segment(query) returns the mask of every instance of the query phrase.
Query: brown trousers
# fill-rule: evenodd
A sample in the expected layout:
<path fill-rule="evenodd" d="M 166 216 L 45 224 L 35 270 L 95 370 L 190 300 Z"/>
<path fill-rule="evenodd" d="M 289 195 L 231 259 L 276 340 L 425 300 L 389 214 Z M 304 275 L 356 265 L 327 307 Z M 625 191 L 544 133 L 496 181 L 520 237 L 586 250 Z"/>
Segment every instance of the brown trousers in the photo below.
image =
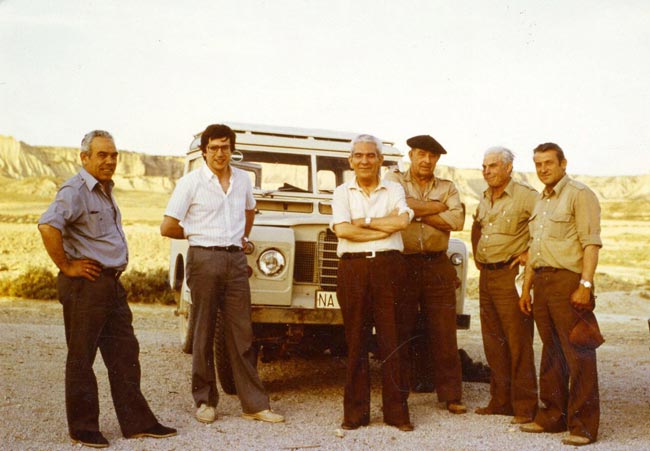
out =
<path fill-rule="evenodd" d="M 549 432 L 559 432 L 569 429 L 570 433 L 596 440 L 599 426 L 600 410 L 596 354 L 595 350 L 576 348 L 569 343 L 569 333 L 577 317 L 576 312 L 569 302 L 571 294 L 577 289 L 580 278 L 579 274 L 566 270 L 558 270 L 551 272 L 537 272 L 533 279 L 534 294 L 533 311 L 537 328 L 543 343 L 540 372 L 540 399 L 544 406 L 538 412 L 534 420 Z"/>
<path fill-rule="evenodd" d="M 446 255 L 431 259 L 415 254 L 405 256 L 408 279 L 405 289 L 404 301 L 400 305 L 399 316 L 400 342 L 409 344 L 415 339 L 414 335 L 418 312 L 422 312 L 425 321 L 426 339 L 425 348 L 430 355 L 434 370 L 434 382 L 438 400 L 442 402 L 451 401 L 460 401 L 462 397 L 462 372 L 457 343 L 456 328 L 456 299 L 455 295 L 456 279 L 456 272 Z M 410 365 L 402 364 L 403 377 L 406 381 L 410 380 Z M 401 354 L 408 356 L 407 351 Z"/>
<path fill-rule="evenodd" d="M 484 269 L 480 271 L 479 288 L 481 329 L 485 354 L 491 370 L 490 392 L 492 396 L 487 408 L 496 414 L 513 415 L 531 418 L 535 416 L 538 404 L 537 383 L 533 346 L 533 317 L 522 314 L 518 305 L 519 297 L 515 285 L 515 279 L 518 273 L 518 267 L 510 268 L 506 267 L 499 269 Z"/>
<path fill-rule="evenodd" d="M 408 389 L 401 378 L 396 321 L 396 305 L 404 283 L 406 273 L 401 254 L 397 253 L 381 254 L 374 258 L 363 258 L 343 259 L 339 260 L 337 294 L 343 317 L 348 351 L 348 361 L 344 394 L 344 423 L 355 426 L 366 425 L 370 422 L 370 396 L 369 349 L 373 325 L 375 328 L 382 374 L 382 393 L 383 415 L 385 423 L 398 426 L 410 422 L 407 400 Z"/>

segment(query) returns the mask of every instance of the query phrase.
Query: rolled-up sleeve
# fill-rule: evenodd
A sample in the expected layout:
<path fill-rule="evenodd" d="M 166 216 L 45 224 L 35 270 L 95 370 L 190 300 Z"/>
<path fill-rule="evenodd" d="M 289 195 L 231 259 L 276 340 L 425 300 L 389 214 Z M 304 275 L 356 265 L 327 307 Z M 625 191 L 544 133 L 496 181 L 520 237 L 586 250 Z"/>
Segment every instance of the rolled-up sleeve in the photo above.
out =
<path fill-rule="evenodd" d="M 575 213 L 576 229 L 579 241 L 583 249 L 589 245 L 594 245 L 602 247 L 600 220 L 601 211 L 599 202 L 595 194 L 590 189 L 583 189 L 578 192 L 575 207 Z"/>
<path fill-rule="evenodd" d="M 46 211 L 42 214 L 38 222 L 39 225 L 46 224 L 51 226 L 63 232 L 67 224 L 75 222 L 82 215 L 81 204 L 78 194 L 75 188 L 71 186 L 64 186 L 58 191 L 54 201 L 50 205 Z"/>
<path fill-rule="evenodd" d="M 407 203 L 404 189 L 400 183 L 396 182 L 391 182 L 385 178 L 384 180 L 388 182 L 387 184 L 389 187 L 394 207 L 398 209 L 398 214 L 401 215 L 407 213 L 409 217 L 409 222 L 413 221 L 414 215 L 414 211 L 409 207 Z"/>
<path fill-rule="evenodd" d="M 332 219 L 330 223 L 330 227 L 333 231 L 334 225 L 345 222 L 351 223 L 352 220 L 348 197 L 348 184 L 343 184 L 336 188 L 333 194 L 332 205 Z"/>
<path fill-rule="evenodd" d="M 445 205 L 449 208 L 446 211 L 439 213 L 439 217 L 449 225 L 452 231 L 459 231 L 463 230 L 465 219 L 465 211 L 460 199 L 459 193 L 453 184 L 451 182 L 445 202 Z"/>
<path fill-rule="evenodd" d="M 174 218 L 181 221 L 185 218 L 192 202 L 192 193 L 190 187 L 189 179 L 185 178 L 181 178 L 177 183 L 175 188 L 171 196 L 164 214 L 167 216 Z"/>

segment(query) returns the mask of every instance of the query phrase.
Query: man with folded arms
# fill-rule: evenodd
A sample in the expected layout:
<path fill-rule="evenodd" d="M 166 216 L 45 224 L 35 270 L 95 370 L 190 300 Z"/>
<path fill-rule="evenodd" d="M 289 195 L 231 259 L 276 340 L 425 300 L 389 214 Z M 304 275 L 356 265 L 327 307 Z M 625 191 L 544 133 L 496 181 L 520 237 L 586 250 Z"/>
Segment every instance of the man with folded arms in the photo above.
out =
<path fill-rule="evenodd" d="M 370 135 L 360 135 L 353 140 L 349 163 L 355 174 L 354 180 L 338 186 L 334 192 L 332 206 L 333 213 L 332 228 L 338 238 L 337 254 L 340 258 L 337 279 L 337 294 L 343 317 L 348 353 L 348 362 L 344 395 L 344 410 L 343 429 L 354 429 L 370 424 L 370 397 L 369 348 L 373 326 L 375 327 L 382 374 L 382 402 L 384 422 L 403 431 L 412 431 L 407 401 L 408 389 L 401 377 L 396 320 L 396 308 L 405 283 L 406 274 L 402 256 L 403 243 L 399 232 L 407 226 L 412 214 L 405 201 L 404 191 L 398 183 L 380 181 L 379 172 L 383 161 L 381 141 Z"/>
<path fill-rule="evenodd" d="M 60 270 L 57 278 L 58 295 L 63 308 L 66 341 L 68 350 L 65 375 L 65 397 L 69 434 L 74 443 L 96 448 L 108 448 L 109 442 L 99 430 L 99 411 L 98 388 L 93 366 L 98 347 L 106 366 L 114 405 L 122 433 L 127 438 L 153 437 L 162 438 L 176 435 L 176 430 L 160 424 L 150 409 L 140 389 L 139 345 L 132 328 L 132 314 L 127 302 L 127 293 L 118 279 L 128 264 L 127 244 L 121 222 L 121 214 L 114 197 L 112 177 L 117 165 L 118 153 L 112 136 L 107 131 L 95 130 L 85 135 L 81 144 L 82 170 L 61 186 L 54 201 L 40 218 L 38 227 L 48 254 Z"/>
<path fill-rule="evenodd" d="M 571 330 L 580 318 L 591 314 L 596 304 L 593 292 L 593 280 L 602 243 L 600 236 L 600 207 L 597 197 L 587 186 L 568 177 L 566 173 L 567 161 L 561 148 L 555 143 L 544 143 L 533 150 L 537 175 L 545 187 L 535 206 L 530 223 L 530 244 L 519 308 L 526 314 L 533 314 L 543 344 L 540 371 L 540 399 L 543 404 L 533 422 L 521 425 L 520 430 L 527 432 L 559 432 L 569 430 L 570 435 L 562 440 L 564 444 L 576 446 L 585 445 L 596 441 L 599 426 L 600 408 L 595 345 L 583 347 L 570 341 Z M 534 290 L 534 304 L 530 295 L 531 286 Z"/>
<path fill-rule="evenodd" d="M 256 354 L 252 349 L 251 299 L 246 256 L 243 251 L 253 225 L 256 203 L 252 193 L 251 181 L 245 171 L 230 166 L 232 153 L 235 149 L 236 134 L 227 125 L 215 124 L 207 127 L 202 134 L 200 146 L 205 164 L 180 179 L 169 201 L 161 227 L 161 235 L 176 239 L 188 238 L 189 246 L 187 257 L 187 281 L 191 294 L 194 322 L 192 368 L 192 394 L 197 407 L 196 420 L 205 423 L 212 423 L 217 419 L 216 408 L 219 397 L 216 384 L 213 347 L 217 310 L 222 309 L 225 319 L 225 342 L 232 366 L 235 385 L 243 410 L 242 418 L 273 423 L 284 422 L 284 417 L 271 411 L 269 400 L 256 370 Z"/>
<path fill-rule="evenodd" d="M 406 266 L 409 277 L 404 300 L 400 309 L 400 336 L 404 356 L 408 355 L 409 343 L 414 340 L 416 320 L 419 312 L 424 318 L 426 334 L 424 349 L 433 366 L 435 388 L 439 401 L 445 403 L 448 411 L 455 414 L 464 414 L 467 407 L 461 402 L 462 392 L 462 372 L 456 337 L 456 295 L 457 277 L 455 269 L 446 255 L 451 231 L 462 231 L 465 219 L 464 208 L 453 182 L 435 177 L 434 171 L 441 154 L 447 154 L 446 150 L 430 135 L 418 135 L 407 140 L 411 164 L 407 173 L 389 172 L 384 180 L 399 182 L 406 193 L 408 207 L 413 208 L 415 219 L 402 233 Z M 410 380 L 410 364 L 402 367 L 405 379 Z"/>
<path fill-rule="evenodd" d="M 519 296 L 515 284 L 520 264 L 525 266 L 529 239 L 528 222 L 539 194 L 532 187 L 511 179 L 514 156 L 510 150 L 502 147 L 494 147 L 485 151 L 483 163 L 483 176 L 488 185 L 481 198 L 474 217 L 471 239 L 475 263 L 480 272 L 479 288 L 481 327 L 485 354 L 491 370 L 490 390 L 491 398 L 487 406 L 476 409 L 476 413 L 484 415 L 513 415 L 512 424 L 531 423 L 537 410 L 537 388 L 533 346 L 533 319 L 519 310 Z"/>

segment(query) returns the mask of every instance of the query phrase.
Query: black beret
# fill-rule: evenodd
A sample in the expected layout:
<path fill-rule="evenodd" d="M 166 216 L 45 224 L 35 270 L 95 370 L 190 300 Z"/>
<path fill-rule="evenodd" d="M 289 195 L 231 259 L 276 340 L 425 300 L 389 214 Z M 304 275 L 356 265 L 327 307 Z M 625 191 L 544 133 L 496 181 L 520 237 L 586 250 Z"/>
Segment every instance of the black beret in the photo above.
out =
<path fill-rule="evenodd" d="M 420 135 L 409 138 L 406 142 L 411 149 L 416 148 L 424 150 L 431 152 L 435 154 L 446 154 L 447 152 L 434 138 L 428 135 Z"/>

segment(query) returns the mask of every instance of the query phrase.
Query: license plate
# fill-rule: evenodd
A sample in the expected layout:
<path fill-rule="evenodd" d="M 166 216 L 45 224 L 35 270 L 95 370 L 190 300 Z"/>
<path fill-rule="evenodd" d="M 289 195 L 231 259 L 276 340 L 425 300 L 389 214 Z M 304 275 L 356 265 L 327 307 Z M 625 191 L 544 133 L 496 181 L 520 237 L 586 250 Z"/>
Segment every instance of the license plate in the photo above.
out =
<path fill-rule="evenodd" d="M 336 292 L 332 291 L 325 291 L 317 290 L 315 294 L 316 300 L 316 309 L 340 309 L 338 301 Z"/>

